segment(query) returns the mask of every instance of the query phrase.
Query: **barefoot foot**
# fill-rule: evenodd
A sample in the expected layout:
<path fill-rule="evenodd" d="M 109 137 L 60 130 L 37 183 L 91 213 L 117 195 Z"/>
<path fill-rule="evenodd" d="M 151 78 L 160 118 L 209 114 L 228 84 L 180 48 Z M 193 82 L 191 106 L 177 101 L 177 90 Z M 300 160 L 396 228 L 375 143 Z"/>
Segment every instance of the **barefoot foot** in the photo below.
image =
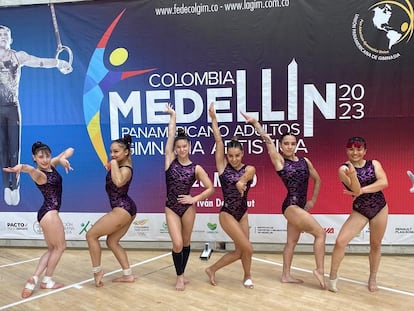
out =
<path fill-rule="evenodd" d="M 184 279 L 183 275 L 179 275 L 181 276 L 177 276 L 176 289 L 178 291 L 183 291 L 185 290 L 185 286 Z"/>
<path fill-rule="evenodd" d="M 101 287 L 105 284 L 103 284 L 102 279 L 104 275 L 104 274 L 103 270 L 98 271 L 100 272 L 94 273 L 94 278 L 95 286 L 97 287 Z"/>
<path fill-rule="evenodd" d="M 215 274 L 210 268 L 206 268 L 205 271 L 206 275 L 207 274 L 211 285 L 215 286 L 217 285 L 215 281 Z"/>
<path fill-rule="evenodd" d="M 31 296 L 36 285 L 38 280 L 38 277 L 36 276 L 32 276 L 34 277 L 30 277 L 27 281 L 21 295 L 22 298 L 27 298 Z"/>
<path fill-rule="evenodd" d="M 112 282 L 120 282 L 131 283 L 135 282 L 135 278 L 134 275 L 123 275 L 123 276 L 113 279 Z"/>
<path fill-rule="evenodd" d="M 47 283 L 42 282 L 40 285 L 41 288 L 44 289 L 57 289 L 63 287 L 64 285 L 63 283 L 53 282 L 55 281 L 50 281 Z"/>
<path fill-rule="evenodd" d="M 298 279 L 293 277 L 290 275 L 282 275 L 281 282 L 284 283 L 303 283 L 305 282 L 301 279 Z"/>
<path fill-rule="evenodd" d="M 376 279 L 369 279 L 368 284 L 368 288 L 370 292 L 373 292 L 378 291 L 378 287 L 377 284 Z"/>
<path fill-rule="evenodd" d="M 324 273 L 320 273 L 315 269 L 314 271 L 313 269 L 313 274 L 318 281 L 321 288 L 321 289 L 325 289 L 326 285 L 325 286 Z"/>

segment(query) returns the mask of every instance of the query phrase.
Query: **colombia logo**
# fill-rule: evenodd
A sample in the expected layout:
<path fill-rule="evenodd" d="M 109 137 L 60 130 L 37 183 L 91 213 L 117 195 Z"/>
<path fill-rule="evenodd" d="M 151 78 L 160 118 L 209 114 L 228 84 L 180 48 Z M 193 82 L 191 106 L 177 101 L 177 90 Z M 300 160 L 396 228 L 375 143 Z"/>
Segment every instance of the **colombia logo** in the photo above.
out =
<path fill-rule="evenodd" d="M 352 35 L 355 45 L 363 54 L 372 59 L 382 61 L 393 60 L 401 56 L 404 46 L 400 43 L 409 42 L 413 34 L 414 28 L 414 12 L 412 4 L 409 0 L 400 1 L 392 0 L 378 1 L 369 7 L 365 13 L 355 15 L 352 22 Z"/>
<path fill-rule="evenodd" d="M 108 69 L 105 65 L 106 48 L 108 43 L 115 28 L 125 11 L 125 8 L 114 20 L 104 33 L 96 47 L 90 59 L 84 83 L 83 100 L 84 117 L 89 137 L 96 152 L 104 167 L 108 160 L 104 140 L 102 136 L 100 111 L 103 100 L 109 89 L 121 81 L 129 78 L 155 70 L 155 68 L 130 71 L 116 71 Z M 128 49 L 119 47 L 112 50 L 109 54 L 109 63 L 115 67 L 123 65 L 128 60 Z"/>

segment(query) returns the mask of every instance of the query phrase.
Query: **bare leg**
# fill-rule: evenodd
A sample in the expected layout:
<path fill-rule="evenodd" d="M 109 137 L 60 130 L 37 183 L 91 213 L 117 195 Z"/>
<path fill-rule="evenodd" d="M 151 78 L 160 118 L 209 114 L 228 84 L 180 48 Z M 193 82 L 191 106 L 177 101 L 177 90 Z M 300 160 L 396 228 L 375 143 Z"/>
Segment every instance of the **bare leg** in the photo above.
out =
<path fill-rule="evenodd" d="M 313 235 L 315 239 L 314 242 L 314 253 L 316 265 L 316 269 L 312 272 L 322 289 L 325 289 L 324 272 L 325 240 L 326 234 L 324 230 L 311 214 L 298 206 L 289 206 L 285 211 L 284 215 L 288 221 L 288 234 L 286 247 L 286 251 L 284 251 L 284 270 L 282 277 L 282 282 L 303 282 L 290 276 L 290 268 L 294 250 L 301 232 L 304 231 Z"/>
<path fill-rule="evenodd" d="M 368 282 L 368 287 L 369 291 L 373 292 L 378 290 L 376 278 L 380 263 L 381 255 L 381 245 L 382 241 L 385 231 L 387 223 L 388 215 L 388 207 L 386 206 L 369 222 L 370 226 L 370 249 L 369 258 L 370 270 L 370 274 Z"/>
<path fill-rule="evenodd" d="M 165 208 L 166 213 L 166 217 L 168 228 L 169 234 L 173 244 L 172 251 L 177 254 L 182 252 L 184 245 L 190 245 L 191 239 L 191 235 L 195 219 L 195 211 L 193 206 L 190 206 L 181 218 L 173 211 L 169 208 Z M 181 291 L 185 290 L 185 284 L 189 284 L 189 280 L 185 278 L 184 273 L 184 267 L 179 264 L 175 267 L 177 275 L 176 282 L 176 290 Z"/>
<path fill-rule="evenodd" d="M 338 235 L 333 251 L 331 259 L 331 266 L 328 287 L 329 290 L 334 292 L 338 291 L 336 284 L 338 277 L 337 273 L 340 265 L 345 255 L 345 249 L 349 242 L 361 231 L 368 221 L 368 219 L 357 212 L 353 211 L 343 225 Z"/>
<path fill-rule="evenodd" d="M 118 230 L 112 233 L 107 236 L 106 244 L 111 250 L 123 269 L 123 276 L 119 277 L 112 280 L 114 282 L 122 282 L 131 283 L 135 281 L 135 278 L 131 271 L 127 254 L 125 250 L 119 243 L 120 239 L 125 235 L 135 217 L 131 217 L 129 213 L 124 210 L 119 208 L 114 208 L 115 212 L 123 216 L 118 218 L 123 221 L 121 222 L 127 221 L 122 225 L 120 226 Z"/>
<path fill-rule="evenodd" d="M 94 274 L 94 282 L 96 287 L 101 287 L 104 285 L 102 281 L 105 272 L 101 268 L 101 248 L 99 240 L 101 233 L 96 226 L 102 218 L 97 221 L 87 233 L 86 236 L 87 241 L 93 269 L 97 271 Z"/>
<path fill-rule="evenodd" d="M 293 258 L 294 250 L 300 236 L 301 231 L 293 225 L 288 221 L 287 226 L 287 241 L 284 247 L 283 254 L 283 268 L 281 280 L 282 283 L 303 283 L 303 280 L 295 278 L 291 275 L 291 266 Z"/>
<path fill-rule="evenodd" d="M 42 256 L 35 274 L 35 276 L 37 272 L 39 276 L 41 272 L 45 271 L 45 276 L 40 285 L 41 288 L 55 289 L 64 286 L 62 283 L 56 283 L 51 279 L 57 265 L 60 260 L 63 253 L 66 247 L 65 235 L 64 230 L 63 224 L 59 216 L 57 211 L 49 211 L 45 215 L 40 222 L 46 243 L 48 247 L 48 251 Z"/>
<path fill-rule="evenodd" d="M 45 271 L 47 266 L 47 261 L 48 263 L 50 253 L 49 250 L 42 255 L 37 266 L 33 275 L 37 276 L 38 277 Z"/>
<path fill-rule="evenodd" d="M 325 289 L 324 268 L 325 246 L 326 234 L 325 230 L 315 221 L 315 224 L 309 232 L 309 233 L 313 235 L 315 239 L 314 242 L 314 252 L 316 265 L 316 269 L 313 270 L 313 274 L 319 283 L 320 287 L 323 289 Z"/>
<path fill-rule="evenodd" d="M 239 222 L 236 221 L 233 216 L 225 212 L 221 212 L 219 216 L 221 226 L 226 233 L 231 237 L 235 244 L 235 250 L 227 253 L 216 262 L 205 270 L 211 285 L 216 285 L 215 275 L 216 271 L 230 264 L 239 259 L 241 259 L 244 272 L 244 284 L 247 280 L 251 280 L 251 259 L 253 251 L 249 238 L 249 228 L 247 214 L 247 212 Z M 253 283 L 250 281 L 246 287 L 253 288 Z"/>
<path fill-rule="evenodd" d="M 102 277 L 103 279 L 104 274 L 100 267 L 101 265 L 101 248 L 99 238 L 106 235 L 110 236 L 125 226 L 126 223 L 130 223 L 132 221 L 130 215 L 125 210 L 118 208 L 114 208 L 113 210 L 99 219 L 86 234 L 86 238 L 88 243 L 90 256 L 92 262 L 92 266 L 98 270 L 94 274 L 95 287 L 99 287 L 103 286 Z M 114 253 L 118 260 L 122 259 L 122 254 L 120 258 L 117 257 L 118 253 Z M 122 267 L 125 269 L 129 268 L 129 264 L 126 264 L 126 267 Z"/>
<path fill-rule="evenodd" d="M 191 237 L 193 229 L 195 218 L 195 211 L 194 207 L 190 207 L 184 214 L 182 217 L 182 233 L 183 249 L 184 247 L 185 246 L 189 246 L 191 243 Z M 190 283 L 190 280 L 185 277 L 185 268 L 186 266 L 184 264 L 183 271 L 184 284 L 186 284 Z"/>

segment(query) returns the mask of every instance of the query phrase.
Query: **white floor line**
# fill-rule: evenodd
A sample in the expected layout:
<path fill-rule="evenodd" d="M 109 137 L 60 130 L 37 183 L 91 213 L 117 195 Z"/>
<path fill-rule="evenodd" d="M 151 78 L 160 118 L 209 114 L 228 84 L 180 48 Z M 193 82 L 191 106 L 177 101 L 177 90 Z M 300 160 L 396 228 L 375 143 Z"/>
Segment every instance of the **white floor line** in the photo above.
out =
<path fill-rule="evenodd" d="M 378 286 L 378 288 L 384 290 L 408 296 L 410 296 L 414 297 L 414 293 L 406 291 L 399 290 L 387 287 L 382 286 Z M 281 263 L 276 262 L 268 260 L 252 257 L 252 259 L 261 262 L 279 266 L 283 267 L 283 264 Z M 345 281 L 351 283 L 367 286 L 367 283 L 347 278 L 339 277 L 339 280 Z M 303 272 L 312 273 L 314 272 L 311 270 L 295 267 L 291 267 L 291 269 Z M 328 277 L 330 275 L 325 274 L 325 277 Z"/>
<path fill-rule="evenodd" d="M 0 265 L 0 268 L 13 266 L 26 263 L 39 260 L 40 258 L 41 257 L 36 257 L 38 258 L 35 258 L 23 261 L 16 262 L 8 264 Z"/>
<path fill-rule="evenodd" d="M 2 306 L 0 306 L 0 310 L 4 310 L 8 308 L 12 307 L 25 303 L 35 300 L 69 289 L 74 288 L 78 289 L 82 288 L 82 284 L 88 283 L 94 281 L 93 277 L 85 280 L 65 286 L 60 288 L 45 292 L 45 293 L 37 295 L 12 303 Z M 134 264 L 130 267 L 134 267 L 142 265 L 162 258 L 171 255 L 171 252 L 168 252 L 168 253 L 144 260 Z M 114 274 L 121 271 L 123 269 L 119 269 L 109 272 L 105 272 L 105 276 Z"/>

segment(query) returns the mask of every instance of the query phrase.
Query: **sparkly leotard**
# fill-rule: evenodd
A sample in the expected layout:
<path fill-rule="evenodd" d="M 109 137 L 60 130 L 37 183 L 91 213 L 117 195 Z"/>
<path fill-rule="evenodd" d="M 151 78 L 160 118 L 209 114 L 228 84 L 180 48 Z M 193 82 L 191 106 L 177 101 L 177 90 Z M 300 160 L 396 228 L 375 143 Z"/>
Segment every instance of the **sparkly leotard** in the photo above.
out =
<path fill-rule="evenodd" d="M 131 179 L 121 187 L 117 187 L 113 182 L 111 176 L 111 171 L 108 172 L 106 176 L 106 191 L 108 195 L 110 203 L 111 208 L 119 207 L 125 210 L 132 216 L 136 215 L 137 210 L 135 202 L 128 196 L 128 192 L 130 184 L 132 180 L 133 171 L 132 167 L 128 166 L 119 166 L 122 167 L 128 167 L 131 171 Z"/>
<path fill-rule="evenodd" d="M 233 216 L 239 222 L 243 216 L 247 211 L 247 195 L 250 188 L 252 182 L 251 180 L 247 183 L 246 188 L 242 197 L 240 193 L 236 187 L 236 184 L 239 180 L 241 176 L 245 173 L 246 165 L 245 165 L 239 170 L 234 169 L 230 164 L 227 164 L 223 172 L 219 177 L 221 184 L 224 199 L 224 203 L 221 209 L 221 212 L 226 212 Z"/>
<path fill-rule="evenodd" d="M 357 197 L 353 202 L 353 210 L 354 210 L 371 220 L 373 218 L 385 207 L 386 201 L 382 191 L 379 191 L 374 193 L 365 193 Z M 364 166 L 361 168 L 354 167 L 357 173 L 357 177 L 360 183 L 361 187 L 369 185 L 373 183 L 377 180 L 375 173 L 375 168 L 371 160 L 367 160 Z"/>
<path fill-rule="evenodd" d="M 307 201 L 307 196 L 309 173 L 309 169 L 306 161 L 303 157 L 299 157 L 297 161 L 293 161 L 285 158 L 283 168 L 276 172 L 281 178 L 288 192 L 286 197 L 282 205 L 282 212 L 284 213 L 287 208 L 292 205 L 296 205 L 304 209 Z"/>
<path fill-rule="evenodd" d="M 182 217 L 185 212 L 192 204 L 181 204 L 177 202 L 178 195 L 188 195 L 190 192 L 192 186 L 196 180 L 195 174 L 196 164 L 192 163 L 185 166 L 179 163 L 178 159 L 174 159 L 165 173 L 167 190 L 166 206 L 174 211 L 178 216 Z"/>
<path fill-rule="evenodd" d="M 61 205 L 62 189 L 62 178 L 56 169 L 52 166 L 50 171 L 43 171 L 46 175 L 47 180 L 45 184 L 40 185 L 36 183 L 37 187 L 41 192 L 44 198 L 44 202 L 38 212 L 37 217 L 38 222 L 40 222 L 42 218 L 46 215 L 46 213 L 52 210 L 56 210 L 59 211 Z"/>

